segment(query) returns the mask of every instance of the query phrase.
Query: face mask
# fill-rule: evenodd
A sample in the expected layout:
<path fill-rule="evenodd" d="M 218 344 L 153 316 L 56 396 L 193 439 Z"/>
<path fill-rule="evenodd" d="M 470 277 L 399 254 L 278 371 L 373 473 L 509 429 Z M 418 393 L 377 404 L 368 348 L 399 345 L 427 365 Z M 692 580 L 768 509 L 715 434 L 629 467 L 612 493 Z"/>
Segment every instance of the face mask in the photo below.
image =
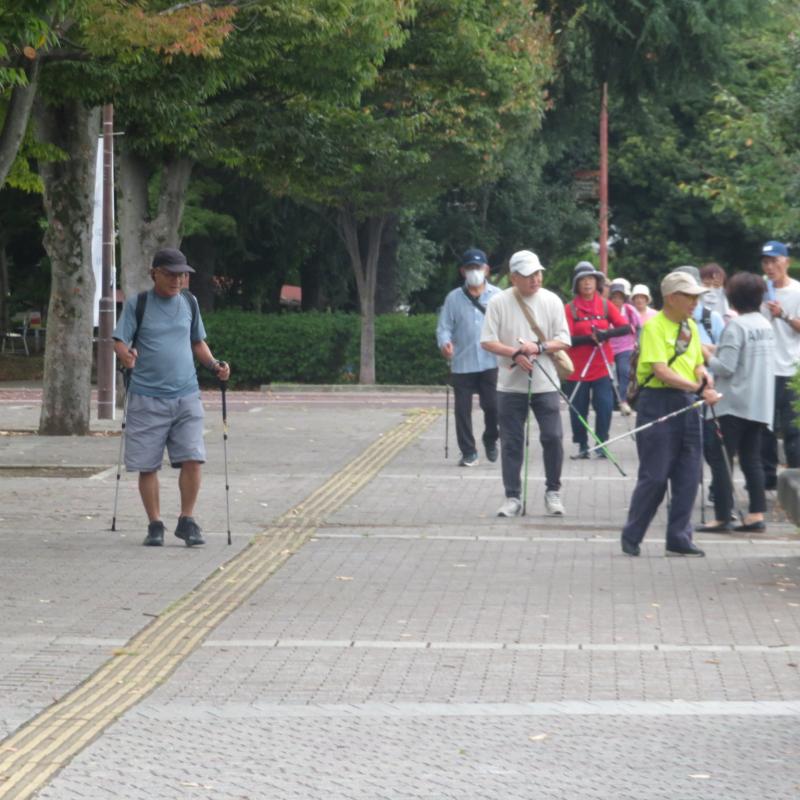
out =
<path fill-rule="evenodd" d="M 485 280 L 485 275 L 483 270 L 469 269 L 471 270 L 466 270 L 465 279 L 468 286 L 473 287 L 481 286 Z"/>

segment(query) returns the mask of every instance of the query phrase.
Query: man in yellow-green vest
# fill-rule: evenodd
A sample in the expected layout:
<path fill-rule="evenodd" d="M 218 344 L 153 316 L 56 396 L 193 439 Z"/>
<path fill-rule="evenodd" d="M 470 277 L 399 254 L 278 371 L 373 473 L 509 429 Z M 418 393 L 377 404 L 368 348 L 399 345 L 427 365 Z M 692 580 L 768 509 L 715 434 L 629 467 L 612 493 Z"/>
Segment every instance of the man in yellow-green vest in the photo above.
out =
<path fill-rule="evenodd" d="M 671 272 L 660 283 L 664 308 L 643 326 L 636 376 L 641 389 L 637 411 L 637 428 L 671 413 L 690 406 L 700 397 L 711 406 L 720 398 L 713 386 L 713 378 L 706 370 L 697 327 L 691 316 L 700 296 L 707 290 L 684 272 Z M 702 456 L 699 411 L 694 409 L 656 424 L 638 434 L 636 443 L 640 462 L 637 482 L 630 504 L 628 518 L 621 535 L 622 551 L 629 556 L 639 556 L 641 542 L 665 495 L 668 485 L 672 488 L 672 500 L 669 508 L 666 535 L 666 556 L 703 556 L 704 552 L 693 544 L 691 515 L 699 484 Z"/>

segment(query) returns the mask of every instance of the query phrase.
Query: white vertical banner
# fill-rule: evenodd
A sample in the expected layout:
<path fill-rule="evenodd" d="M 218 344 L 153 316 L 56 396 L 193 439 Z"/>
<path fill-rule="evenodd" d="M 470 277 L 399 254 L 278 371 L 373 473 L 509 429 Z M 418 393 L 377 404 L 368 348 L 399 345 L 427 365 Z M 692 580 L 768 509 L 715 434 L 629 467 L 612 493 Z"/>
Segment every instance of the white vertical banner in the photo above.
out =
<path fill-rule="evenodd" d="M 93 327 L 99 327 L 99 306 L 102 295 L 102 255 L 103 251 L 102 228 L 103 206 L 103 137 L 99 136 L 96 154 L 96 169 L 92 223 L 92 244 L 91 248 L 92 266 L 95 279 L 95 292 L 93 308 Z"/>
<path fill-rule="evenodd" d="M 103 249 L 103 181 L 104 172 L 103 157 L 104 145 L 102 136 L 99 136 L 96 157 L 96 169 L 92 224 L 92 240 L 91 249 L 92 267 L 95 279 L 95 290 L 93 308 L 93 327 L 99 327 L 99 319 L 100 303 L 103 293 L 102 277 Z M 110 233 L 114 245 L 112 249 L 111 276 L 111 291 L 113 314 L 113 321 L 112 328 L 116 326 L 116 231 L 114 222 L 114 228 Z M 116 221 L 115 210 L 115 193 L 112 187 L 111 199 L 112 209 L 112 219 Z M 116 368 L 112 372 L 112 395 L 116 397 Z M 113 152 L 111 158 L 111 174 L 113 180 L 114 170 Z M 112 411 L 112 419 L 115 419 L 116 405 Z"/>

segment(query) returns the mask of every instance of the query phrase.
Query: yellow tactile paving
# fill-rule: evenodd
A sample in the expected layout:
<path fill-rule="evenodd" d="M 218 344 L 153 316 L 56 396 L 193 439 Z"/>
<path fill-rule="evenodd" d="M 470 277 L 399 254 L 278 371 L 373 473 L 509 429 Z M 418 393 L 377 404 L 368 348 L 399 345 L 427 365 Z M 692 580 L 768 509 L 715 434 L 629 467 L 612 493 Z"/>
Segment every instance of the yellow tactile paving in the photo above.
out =
<path fill-rule="evenodd" d="M 218 569 L 215 573 L 169 608 L 119 650 L 87 680 L 0 743 L 0 800 L 29 798 L 116 719 L 162 683 L 199 644 L 223 620 L 276 571 L 313 534 L 317 525 L 373 478 L 402 449 L 423 432 L 441 413 L 427 409 L 411 413 L 406 420 L 386 433 L 306 499 L 280 517 L 272 527 L 255 537 L 250 546 Z"/>

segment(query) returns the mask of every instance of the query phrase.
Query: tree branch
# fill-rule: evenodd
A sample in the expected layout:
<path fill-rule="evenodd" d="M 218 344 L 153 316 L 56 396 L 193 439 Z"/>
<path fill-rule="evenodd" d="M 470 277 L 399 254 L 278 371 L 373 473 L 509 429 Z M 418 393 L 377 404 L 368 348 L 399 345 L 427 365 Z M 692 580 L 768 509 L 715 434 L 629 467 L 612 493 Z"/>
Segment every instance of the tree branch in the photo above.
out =
<path fill-rule="evenodd" d="M 23 66 L 28 80 L 26 86 L 18 86 L 14 88 L 0 136 L 0 187 L 4 184 L 18 153 L 27 128 L 38 86 L 40 62 L 36 59 Z"/>

